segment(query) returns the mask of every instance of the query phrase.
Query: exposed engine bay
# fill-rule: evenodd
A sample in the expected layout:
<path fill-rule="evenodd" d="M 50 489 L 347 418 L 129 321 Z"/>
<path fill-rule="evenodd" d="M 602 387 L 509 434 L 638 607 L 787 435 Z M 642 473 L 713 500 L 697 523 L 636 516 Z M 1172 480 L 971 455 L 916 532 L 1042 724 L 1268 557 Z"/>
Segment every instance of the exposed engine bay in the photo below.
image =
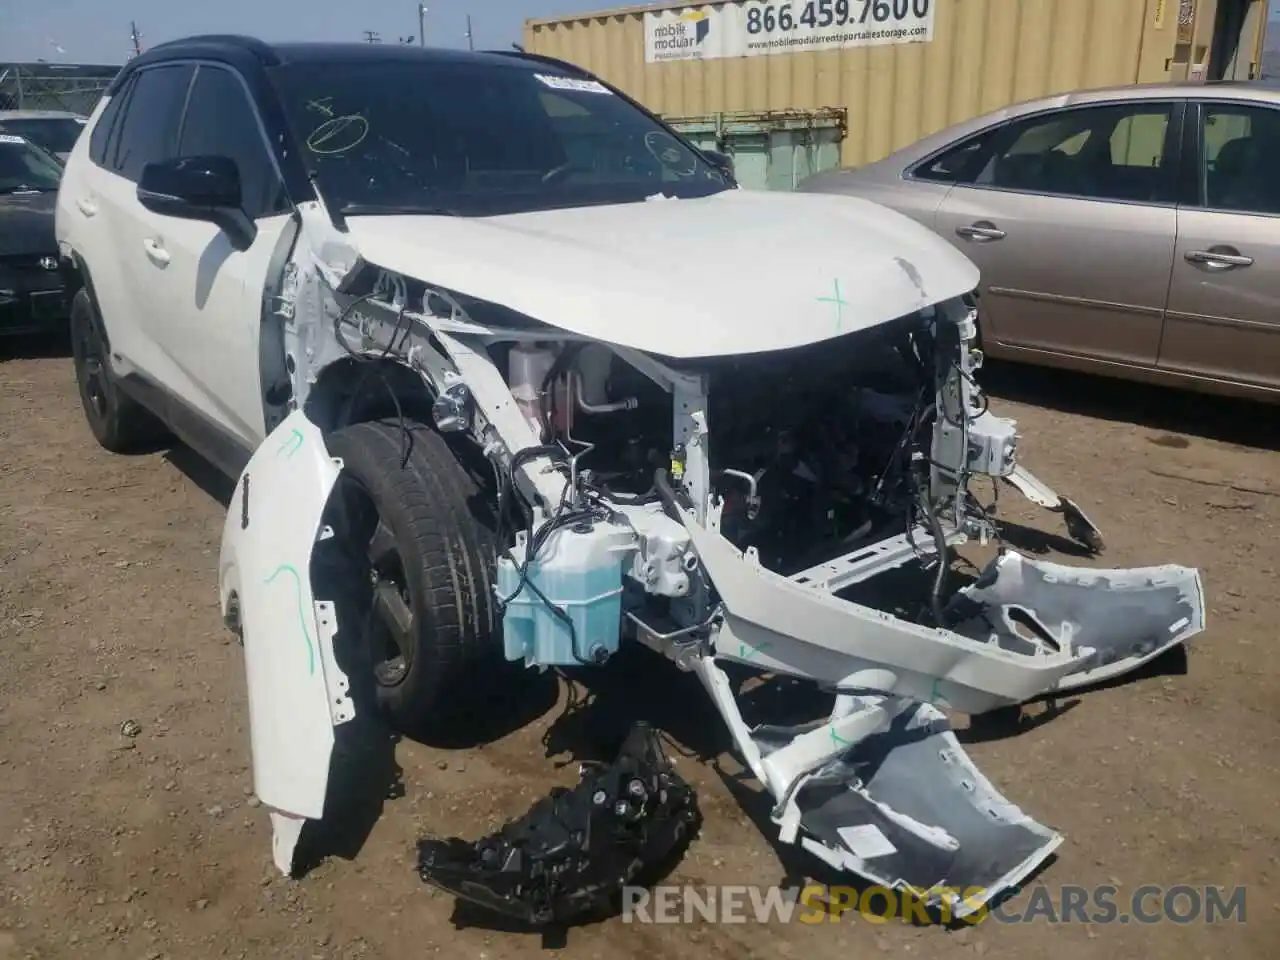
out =
<path fill-rule="evenodd" d="M 693 357 L 661 355 L 559 328 L 487 300 L 413 280 L 361 261 L 340 275 L 310 264 L 292 282 L 283 342 L 293 365 L 271 436 L 248 466 L 257 496 L 290 498 L 293 529 L 325 531 L 319 519 L 342 466 L 319 455 L 311 467 L 274 455 L 286 438 L 324 450 L 317 405 L 307 403 L 321 369 L 354 358 L 410 375 L 428 391 L 433 429 L 471 445 L 493 476 L 499 550 L 493 584 L 504 656 L 536 669 L 606 666 L 624 642 L 639 641 L 698 677 L 726 725 L 744 765 L 772 797 L 780 840 L 800 845 L 833 867 L 948 905 L 955 917 L 974 911 L 1042 864 L 1063 838 L 1020 811 L 981 776 L 949 730 L 942 709 L 979 714 L 1119 676 L 1202 631 L 1203 588 L 1196 570 L 1173 566 L 1113 570 L 1042 564 L 1005 549 L 968 587 L 952 588 L 948 563 L 956 545 L 999 538 L 976 481 L 1009 484 L 1064 519 L 1069 533 L 1096 553 L 1102 537 L 1081 510 L 1019 465 L 1016 422 L 993 415 L 977 383 L 976 304 L 967 294 L 927 303 L 905 314 L 787 349 Z M 746 725 L 726 666 L 810 681 L 833 700 L 829 718 L 806 726 Z M 470 875 L 467 896 L 547 918 L 556 912 L 546 897 L 535 905 L 512 892 L 513 876 L 483 873 L 456 844 L 433 852 L 435 877 Z M 847 599 L 849 589 L 915 562 L 926 567 L 929 585 L 898 614 Z M 278 864 L 287 871 L 300 823 L 323 809 L 323 774 L 305 792 L 282 782 L 274 802 Z M 263 729 L 255 734 L 285 765 L 312 731 Z M 318 702 L 311 713 L 332 718 L 314 752 L 327 758 L 334 728 L 349 718 Z M 224 568 L 243 537 L 233 508 L 224 540 Z M 402 381 L 381 373 L 359 379 L 394 395 Z M 292 564 L 301 569 L 314 545 L 294 535 Z M 302 602 L 328 615 L 333 607 L 303 584 Z M 307 697 L 334 697 L 335 681 L 325 677 Z M 272 641 L 246 624 L 246 651 Z M 283 605 L 270 609 L 280 624 L 296 613 Z M 224 581 L 224 608 L 236 590 Z M 965 899 L 947 892 L 962 880 Z"/>

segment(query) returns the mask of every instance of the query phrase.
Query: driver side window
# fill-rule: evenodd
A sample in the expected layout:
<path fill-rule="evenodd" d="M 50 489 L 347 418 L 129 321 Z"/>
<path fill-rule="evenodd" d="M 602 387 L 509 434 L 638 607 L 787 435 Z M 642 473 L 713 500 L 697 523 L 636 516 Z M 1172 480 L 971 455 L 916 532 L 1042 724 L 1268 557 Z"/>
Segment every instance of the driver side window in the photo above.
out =
<path fill-rule="evenodd" d="M 178 151 L 178 156 L 224 155 L 235 161 L 240 174 L 244 213 L 253 219 L 289 212 L 290 206 L 283 184 L 270 157 L 255 109 L 238 77 L 225 68 L 201 65 L 195 77 L 183 122 Z"/>

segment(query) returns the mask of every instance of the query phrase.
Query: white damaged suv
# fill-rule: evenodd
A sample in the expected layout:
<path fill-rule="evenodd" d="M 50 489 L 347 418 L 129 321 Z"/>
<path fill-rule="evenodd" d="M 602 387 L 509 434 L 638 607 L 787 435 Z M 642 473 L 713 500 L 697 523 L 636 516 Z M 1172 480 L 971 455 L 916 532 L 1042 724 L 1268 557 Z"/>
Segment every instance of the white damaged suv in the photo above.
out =
<path fill-rule="evenodd" d="M 946 241 L 900 215 L 855 198 L 741 191 L 722 156 L 702 153 L 618 90 L 568 64 L 515 52 L 481 54 L 374 45 L 276 45 L 236 37 L 200 37 L 158 46 L 124 66 L 70 157 L 59 196 L 56 233 L 74 286 L 74 362 L 87 419 L 100 444 L 118 452 L 174 434 L 237 480 L 221 547 L 222 614 L 245 643 L 256 789 L 274 821 L 276 865 L 289 872 L 303 823 L 323 817 L 336 728 L 367 709 L 402 727 L 449 723 L 504 663 L 606 670 L 620 643 L 643 643 L 699 677 L 747 767 L 773 799 L 781 839 L 880 884 L 923 891 L 963 915 L 1029 874 L 1062 840 L 1007 800 L 972 766 L 941 709 L 979 714 L 1121 675 L 1204 629 L 1200 574 L 1178 565 L 1126 570 L 1059 567 L 1004 550 L 973 584 L 952 590 L 947 558 L 956 544 L 998 536 L 973 481 L 1006 482 L 1065 518 L 1069 533 L 1096 551 L 1102 542 L 1084 513 L 1018 465 L 1016 423 L 993 415 L 975 380 L 975 267 Z M 804 727 L 746 725 L 733 678 L 746 671 L 808 680 L 831 696 L 830 717 Z M 908 563 L 927 567 L 928 585 L 896 614 L 852 599 L 850 592 Z"/>

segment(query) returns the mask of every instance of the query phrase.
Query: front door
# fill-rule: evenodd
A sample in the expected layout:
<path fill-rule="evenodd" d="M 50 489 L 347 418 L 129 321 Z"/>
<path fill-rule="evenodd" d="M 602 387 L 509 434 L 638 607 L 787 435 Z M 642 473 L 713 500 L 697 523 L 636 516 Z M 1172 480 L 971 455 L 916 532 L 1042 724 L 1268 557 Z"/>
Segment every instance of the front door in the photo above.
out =
<path fill-rule="evenodd" d="M 1280 181 L 1275 172 L 1276 157 L 1280 155 L 1280 110 L 1268 106 L 1239 102 L 1206 102 L 1193 110 L 1200 133 L 1199 165 L 1195 197 L 1178 209 L 1177 239 L 1167 323 L 1159 359 L 1160 368 L 1207 378 L 1280 390 Z"/>
<path fill-rule="evenodd" d="M 177 156 L 223 155 L 234 160 L 240 173 L 243 209 L 256 226 L 256 237 L 247 250 L 236 250 L 226 232 L 206 221 L 151 217 L 163 223 L 164 266 L 152 291 L 157 319 L 168 327 L 162 339 L 182 397 L 229 440 L 234 440 L 247 456 L 266 435 L 259 358 L 264 290 L 280 244 L 291 241 L 290 205 L 254 107 L 239 76 L 225 67 L 201 64 L 193 82 L 178 141 Z"/>
<path fill-rule="evenodd" d="M 975 261 L 982 273 L 982 321 L 985 347 L 995 354 L 1035 351 L 1080 356 L 1127 365 L 1155 365 L 1159 348 L 1176 231 L 1176 163 L 1181 106 L 1178 102 L 1136 101 L 1055 110 L 1011 123 L 994 139 L 986 162 L 973 176 L 953 188 L 937 212 L 936 229 Z"/>

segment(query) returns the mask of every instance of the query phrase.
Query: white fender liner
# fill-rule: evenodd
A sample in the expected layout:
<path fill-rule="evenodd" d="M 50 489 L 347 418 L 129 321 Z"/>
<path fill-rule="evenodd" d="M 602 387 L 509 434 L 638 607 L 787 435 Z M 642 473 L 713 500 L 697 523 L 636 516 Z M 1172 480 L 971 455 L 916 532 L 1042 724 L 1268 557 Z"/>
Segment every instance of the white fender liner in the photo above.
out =
<path fill-rule="evenodd" d="M 338 629 L 333 605 L 313 598 L 310 570 L 323 513 L 343 465 L 328 455 L 320 429 L 297 410 L 284 420 L 255 452 L 238 481 L 224 527 L 219 568 L 220 592 L 224 616 L 234 607 L 244 644 L 255 792 L 272 814 L 274 859 L 282 873 L 292 873 L 294 852 L 304 820 L 323 818 L 335 727 L 354 718 L 355 710 L 348 693 L 348 680 L 335 661 L 333 639 Z"/>

